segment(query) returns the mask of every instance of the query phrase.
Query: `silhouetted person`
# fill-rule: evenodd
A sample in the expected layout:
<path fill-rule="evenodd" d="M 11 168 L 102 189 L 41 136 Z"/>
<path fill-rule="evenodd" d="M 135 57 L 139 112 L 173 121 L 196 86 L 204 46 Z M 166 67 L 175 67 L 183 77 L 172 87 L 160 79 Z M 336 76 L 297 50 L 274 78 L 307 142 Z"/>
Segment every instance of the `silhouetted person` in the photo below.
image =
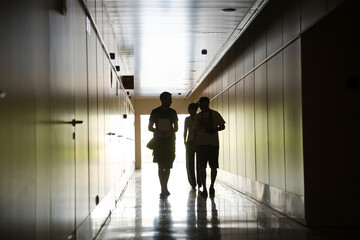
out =
<path fill-rule="evenodd" d="M 158 162 L 158 174 L 161 187 L 161 191 L 160 198 L 164 198 L 170 195 L 167 187 L 168 179 L 169 181 L 170 169 L 172 168 L 175 157 L 175 134 L 178 130 L 178 119 L 176 111 L 170 107 L 172 100 L 171 94 L 168 92 L 163 92 L 160 96 L 161 106 L 152 110 L 149 121 L 148 130 L 154 133 L 155 143 L 154 150 L 153 148 L 154 162 Z"/>
<path fill-rule="evenodd" d="M 201 110 L 202 111 L 195 116 L 194 128 L 197 159 L 199 161 L 200 171 L 200 176 L 203 188 L 203 191 L 201 192 L 201 196 L 206 197 L 208 196 L 206 185 L 206 168 L 208 162 L 211 169 L 211 183 L 209 189 L 210 197 L 214 197 L 215 193 L 214 184 L 216 179 L 217 173 L 217 169 L 219 165 L 218 160 L 219 150 L 219 146 L 218 131 L 221 131 L 225 129 L 225 122 L 221 115 L 217 112 L 209 108 L 210 99 L 206 97 L 201 97 L 199 101 L 199 105 Z"/>
<path fill-rule="evenodd" d="M 185 119 L 184 130 L 184 141 L 186 148 L 186 165 L 188 180 L 192 188 L 195 189 L 197 185 L 199 189 L 201 186 L 201 181 L 199 171 L 198 161 L 195 161 L 195 154 L 194 135 L 194 131 L 193 127 L 196 113 L 199 106 L 195 103 L 191 103 L 188 107 L 188 111 L 190 115 Z M 195 165 L 196 167 L 196 175 L 195 172 Z"/>

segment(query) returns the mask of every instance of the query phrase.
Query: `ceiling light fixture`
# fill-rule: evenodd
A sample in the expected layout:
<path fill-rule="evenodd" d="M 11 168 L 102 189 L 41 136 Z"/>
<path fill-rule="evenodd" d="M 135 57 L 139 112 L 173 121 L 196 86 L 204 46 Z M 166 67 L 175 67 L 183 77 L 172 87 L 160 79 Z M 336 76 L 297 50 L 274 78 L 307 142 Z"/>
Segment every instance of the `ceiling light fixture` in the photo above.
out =
<path fill-rule="evenodd" d="M 234 12 L 237 10 L 234 8 L 225 8 L 221 10 L 224 12 Z"/>
<path fill-rule="evenodd" d="M 204 35 L 225 35 L 228 33 L 226 32 L 203 32 Z"/>

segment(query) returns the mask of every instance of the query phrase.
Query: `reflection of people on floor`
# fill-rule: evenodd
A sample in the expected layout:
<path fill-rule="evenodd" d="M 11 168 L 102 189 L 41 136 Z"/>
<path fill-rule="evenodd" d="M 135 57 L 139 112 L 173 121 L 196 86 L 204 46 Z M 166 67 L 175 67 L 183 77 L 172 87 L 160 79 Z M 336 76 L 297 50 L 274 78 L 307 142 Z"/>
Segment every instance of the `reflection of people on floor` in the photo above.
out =
<path fill-rule="evenodd" d="M 215 201 L 212 197 L 211 202 L 211 216 L 208 220 L 207 203 L 207 198 L 204 198 L 200 196 L 198 196 L 197 201 L 197 233 L 201 238 L 199 239 L 221 239 L 221 234 L 219 224 L 220 226 L 220 221 L 218 216 L 218 212 L 216 206 Z"/>
<path fill-rule="evenodd" d="M 193 129 L 195 117 L 198 108 L 198 104 L 194 103 L 190 103 L 188 107 L 188 111 L 190 115 L 185 119 L 184 128 L 184 142 L 186 149 L 186 166 L 188 179 L 189 183 L 193 189 L 195 189 L 197 185 L 200 190 L 201 185 L 201 181 L 199 171 L 198 161 L 195 161 L 195 156 L 194 133 L 194 129 Z"/>
<path fill-rule="evenodd" d="M 172 215 L 171 206 L 168 200 L 166 199 L 160 199 L 159 204 L 159 213 L 158 217 L 154 219 L 154 228 L 156 234 L 152 237 L 155 239 L 169 239 L 171 240 L 176 238 L 173 235 L 174 231 L 173 226 L 173 222 Z"/>
<path fill-rule="evenodd" d="M 220 225 L 220 221 L 218 215 L 218 211 L 216 207 L 216 202 L 215 204 L 214 198 L 211 198 L 211 220 L 210 218 L 211 225 L 212 227 L 210 233 L 211 231 L 211 237 L 212 235 L 213 239 L 221 239 Z"/>
<path fill-rule="evenodd" d="M 161 189 L 160 198 L 164 198 L 169 197 L 170 193 L 167 186 L 170 174 L 170 169 L 172 168 L 175 157 L 175 134 L 178 130 L 178 119 L 176 111 L 174 109 L 170 108 L 172 101 L 171 93 L 167 92 L 163 92 L 160 96 L 161 106 L 156 108 L 152 110 L 149 121 L 148 130 L 154 133 L 155 144 L 153 148 L 154 162 L 158 162 L 158 173 Z"/>
<path fill-rule="evenodd" d="M 196 192 L 193 190 L 189 191 L 189 192 L 187 204 L 187 208 L 186 225 L 186 230 L 185 230 L 189 237 L 190 236 L 192 237 L 190 238 L 198 239 L 199 235 L 197 234 L 196 227 L 196 217 L 195 208 Z"/>

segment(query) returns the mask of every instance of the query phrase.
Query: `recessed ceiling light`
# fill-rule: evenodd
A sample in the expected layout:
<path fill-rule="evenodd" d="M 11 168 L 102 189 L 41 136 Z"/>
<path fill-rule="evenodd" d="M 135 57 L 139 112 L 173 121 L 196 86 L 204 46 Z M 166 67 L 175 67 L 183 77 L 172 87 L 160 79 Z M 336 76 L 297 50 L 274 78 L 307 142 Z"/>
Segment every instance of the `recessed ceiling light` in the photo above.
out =
<path fill-rule="evenodd" d="M 225 8 L 221 10 L 224 12 L 234 12 L 237 10 L 234 8 Z"/>

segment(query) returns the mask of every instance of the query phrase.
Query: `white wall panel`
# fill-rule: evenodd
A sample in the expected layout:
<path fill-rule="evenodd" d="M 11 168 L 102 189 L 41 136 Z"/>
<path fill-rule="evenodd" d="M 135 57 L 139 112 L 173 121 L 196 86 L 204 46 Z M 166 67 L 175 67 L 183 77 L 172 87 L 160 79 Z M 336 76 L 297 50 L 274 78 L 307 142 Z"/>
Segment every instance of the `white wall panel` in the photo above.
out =
<path fill-rule="evenodd" d="M 283 108 L 283 84 L 282 53 L 279 53 L 267 62 L 268 86 L 268 109 L 269 153 L 269 159 L 270 185 L 283 189 L 285 189 L 285 173 L 284 150 L 284 124 L 283 117 L 284 119 Z"/>
<path fill-rule="evenodd" d="M 256 179 L 255 144 L 255 114 L 254 109 L 255 111 L 254 100 L 255 100 L 254 93 L 255 88 L 254 81 L 254 74 L 252 73 L 244 79 L 244 96 L 245 108 L 244 106 L 245 112 L 245 149 L 246 171 L 246 177 L 252 179 Z"/>
<path fill-rule="evenodd" d="M 245 140 L 246 142 L 245 135 L 245 110 L 244 89 L 244 81 L 241 81 L 235 86 L 236 90 L 236 127 L 237 131 L 236 133 L 237 143 L 236 141 L 237 146 L 237 150 L 236 154 L 237 160 L 237 174 L 244 177 L 246 176 L 246 170 L 245 149 Z"/>
<path fill-rule="evenodd" d="M 302 125 L 302 106 L 301 70 L 301 51 L 300 41 L 299 39 L 285 49 L 284 50 L 284 114 L 285 148 L 286 182 L 286 190 L 300 195 L 304 195 L 303 152 L 303 141 L 302 134 L 303 130 Z"/>
<path fill-rule="evenodd" d="M 268 121 L 267 113 L 268 115 L 267 102 L 267 79 L 266 65 L 265 63 L 255 71 L 255 129 L 256 151 L 256 165 L 257 181 L 264 183 L 269 183 L 269 176 L 268 153 L 268 141 L 269 143 L 268 134 Z"/>
<path fill-rule="evenodd" d="M 222 147 L 223 155 L 223 164 L 224 164 L 223 168 L 226 172 L 230 170 L 230 137 L 229 128 L 224 128 L 226 129 L 222 131 L 218 134 L 222 135 L 223 141 Z M 222 109 L 221 114 L 225 121 L 228 122 L 229 116 L 229 95 L 228 91 L 225 91 L 222 95 Z M 229 61 L 228 54 L 223 60 L 222 67 L 223 65 L 223 73 L 222 78 L 223 82 L 223 86 L 228 86 L 229 84 Z"/>

